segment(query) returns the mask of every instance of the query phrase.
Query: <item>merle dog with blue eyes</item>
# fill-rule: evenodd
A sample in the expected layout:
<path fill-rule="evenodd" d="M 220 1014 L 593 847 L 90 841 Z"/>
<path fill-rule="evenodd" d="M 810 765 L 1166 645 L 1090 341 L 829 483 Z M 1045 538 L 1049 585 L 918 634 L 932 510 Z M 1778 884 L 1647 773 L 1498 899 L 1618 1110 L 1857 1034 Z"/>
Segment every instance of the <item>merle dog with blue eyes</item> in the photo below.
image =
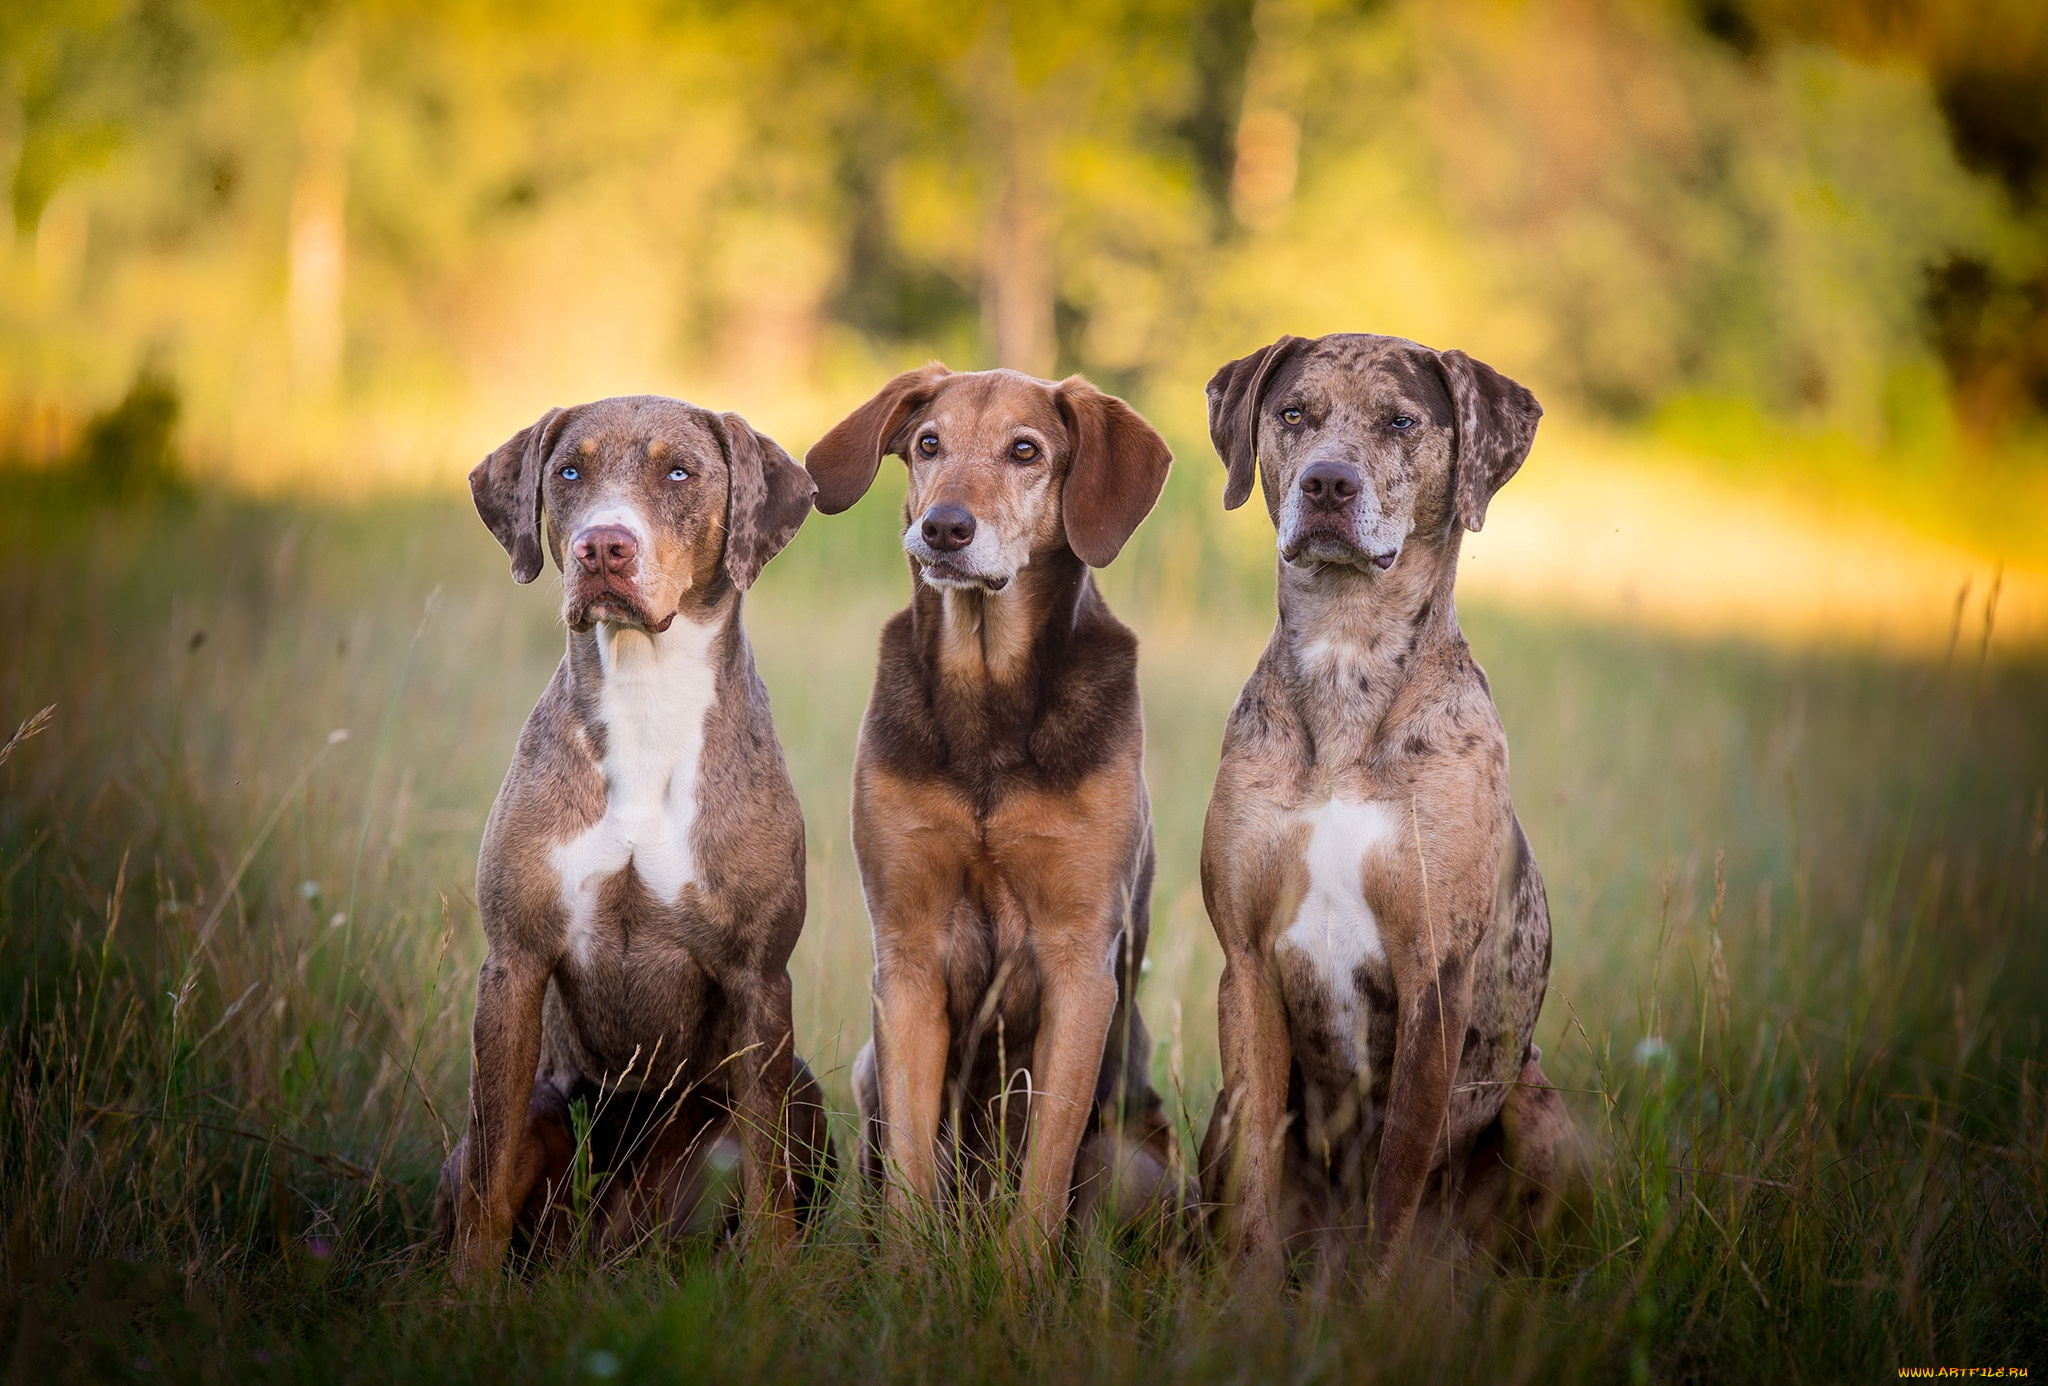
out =
<path fill-rule="evenodd" d="M 514 579 L 531 583 L 551 559 L 559 572 L 567 651 L 529 718 L 484 832 L 476 895 L 489 950 L 478 979 L 469 1128 L 445 1165 L 436 1218 L 459 1278 L 495 1267 L 511 1247 L 623 1246 L 660 1231 L 742 1226 L 772 1242 L 787 1241 L 819 1203 L 834 1167 L 819 1087 L 793 1049 L 789 961 L 806 914 L 804 824 L 741 620 L 743 594 L 808 515 L 815 487 L 806 471 L 738 416 L 657 397 L 625 397 L 549 412 L 480 462 L 469 478 L 480 517 L 510 554 Z M 579 1142 L 598 1176 L 583 1209 L 568 1194 Z"/>
<path fill-rule="evenodd" d="M 1202 1147 L 1202 1183 L 1226 1238 L 1247 1258 L 1276 1272 L 1293 1250 L 1341 1256 L 1358 1246 L 1388 1272 L 1423 1224 L 1431 1248 L 1529 1243 L 1583 1187 L 1577 1138 L 1531 1038 L 1549 976 L 1551 933 L 1542 878 L 1509 796 L 1507 743 L 1487 682 L 1458 628 L 1454 591 L 1462 532 L 1482 527 L 1491 497 L 1523 464 L 1542 411 L 1530 391 L 1467 355 L 1382 336 L 1341 334 L 1311 340 L 1288 337 L 1219 369 L 1207 388 L 1212 439 L 1226 467 L 1225 508 L 1242 505 L 1258 481 L 1277 532 L 1279 620 L 1229 719 L 1200 859 L 1205 902 L 1226 958 L 1218 1006 L 1224 1089 Z"/>

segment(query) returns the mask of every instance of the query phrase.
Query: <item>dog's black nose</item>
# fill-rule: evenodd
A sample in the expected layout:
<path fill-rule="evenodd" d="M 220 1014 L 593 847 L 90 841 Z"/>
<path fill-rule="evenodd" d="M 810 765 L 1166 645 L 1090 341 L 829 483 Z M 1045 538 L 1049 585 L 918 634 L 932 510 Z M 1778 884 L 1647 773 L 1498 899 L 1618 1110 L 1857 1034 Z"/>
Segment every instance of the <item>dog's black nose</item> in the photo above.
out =
<path fill-rule="evenodd" d="M 929 508 L 922 519 L 920 529 L 923 540 L 930 549 L 940 553 L 955 552 L 968 546 L 976 534 L 976 522 L 972 514 L 962 506 L 955 504 L 941 504 Z"/>
<path fill-rule="evenodd" d="M 594 526 L 577 534 L 572 546 L 573 556 L 584 570 L 589 574 L 621 573 L 632 565 L 637 557 L 638 545 L 633 532 L 622 526 Z"/>
<path fill-rule="evenodd" d="M 1338 508 L 1349 505 L 1361 490 L 1361 479 L 1357 470 L 1348 464 L 1329 462 L 1316 462 L 1304 469 L 1297 483 L 1310 504 L 1325 508 Z"/>

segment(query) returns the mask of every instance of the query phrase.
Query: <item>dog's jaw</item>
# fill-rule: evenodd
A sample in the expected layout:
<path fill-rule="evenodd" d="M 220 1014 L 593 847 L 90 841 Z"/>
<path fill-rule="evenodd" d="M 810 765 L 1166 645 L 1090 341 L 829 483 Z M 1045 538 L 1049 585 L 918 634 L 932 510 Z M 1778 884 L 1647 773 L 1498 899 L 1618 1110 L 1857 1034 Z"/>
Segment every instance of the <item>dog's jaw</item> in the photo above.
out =
<path fill-rule="evenodd" d="M 1029 559 L 1018 560 L 1003 552 L 1005 546 L 995 541 L 992 527 L 978 532 L 973 540 L 962 549 L 945 553 L 934 549 L 924 540 L 918 525 L 912 524 L 901 537 L 906 554 L 911 559 L 919 580 L 938 590 L 1000 593 L 1010 586 Z"/>
<path fill-rule="evenodd" d="M 947 561 L 942 559 L 930 561 L 919 560 L 917 569 L 920 579 L 931 586 L 942 590 L 971 591 L 998 593 L 1006 589 L 1012 580 L 1008 575 L 986 576 L 966 571 Z"/>
<path fill-rule="evenodd" d="M 670 611 L 666 616 L 656 618 L 642 601 L 631 595 L 608 589 L 590 596 L 581 607 L 566 617 L 566 623 L 573 632 L 586 633 L 602 625 L 610 629 L 638 629 L 653 635 L 666 632 L 676 619 L 680 609 Z"/>
<path fill-rule="evenodd" d="M 1279 546 L 1283 560 L 1293 566 L 1312 571 L 1331 564 L 1353 567 L 1368 574 L 1391 570 L 1400 555 L 1401 544 L 1365 549 L 1346 538 L 1327 529 L 1317 529 L 1304 534 L 1297 534 L 1291 543 L 1282 542 Z"/>
<path fill-rule="evenodd" d="M 1391 570 L 1401 555 L 1407 537 L 1375 504 L 1362 511 L 1342 514 L 1313 513 L 1302 502 L 1299 491 L 1292 486 L 1276 520 L 1276 547 L 1284 563 L 1311 572 L 1330 564 L 1355 568 L 1367 574 Z"/>

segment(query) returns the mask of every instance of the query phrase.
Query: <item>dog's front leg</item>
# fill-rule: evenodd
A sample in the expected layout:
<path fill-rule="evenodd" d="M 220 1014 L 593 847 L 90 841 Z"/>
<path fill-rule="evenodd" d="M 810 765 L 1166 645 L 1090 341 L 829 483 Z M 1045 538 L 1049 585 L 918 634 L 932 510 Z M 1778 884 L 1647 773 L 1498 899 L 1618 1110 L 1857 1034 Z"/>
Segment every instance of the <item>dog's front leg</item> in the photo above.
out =
<path fill-rule="evenodd" d="M 934 1197 L 937 1130 L 950 1034 L 945 978 L 928 959 L 897 957 L 878 961 L 873 994 L 875 1014 L 874 1038 L 881 1112 L 886 1135 L 888 1204 L 894 1209 L 907 1209 L 913 1196 L 928 1201 Z"/>
<path fill-rule="evenodd" d="M 499 1264 L 509 1246 L 514 1224 L 513 1187 L 541 1048 L 542 1008 L 551 967 L 544 959 L 514 951 L 493 949 L 480 968 L 474 1024 L 470 1113 L 465 1165 L 457 1204 L 452 1271 L 458 1284 Z"/>
<path fill-rule="evenodd" d="M 1230 950 L 1219 987 L 1218 1022 L 1226 1141 L 1204 1166 L 1218 1170 L 1222 1187 L 1206 1192 L 1223 1206 L 1230 1243 L 1236 1253 L 1269 1275 L 1280 1270 L 1277 1206 L 1281 1191 L 1288 1077 L 1292 1055 L 1291 1034 L 1271 964 L 1253 948 L 1242 946 Z"/>
<path fill-rule="evenodd" d="M 785 968 L 755 980 L 741 999 L 745 1017 L 738 1108 L 744 1154 L 742 1177 L 748 1235 L 760 1234 L 770 1248 L 781 1248 L 796 1238 L 795 1193 L 788 1157 L 788 1106 L 794 1071 L 791 983 Z"/>
<path fill-rule="evenodd" d="M 1064 1225 L 1079 1146 L 1093 1109 L 1106 1041 L 1118 999 L 1113 953 L 1100 956 L 1060 947 L 1041 949 L 1036 959 L 1041 979 L 1040 1025 L 1032 1056 L 1030 1130 L 1021 1178 L 1022 1234 L 1030 1238 L 1026 1255 L 1036 1262 Z"/>
<path fill-rule="evenodd" d="M 1411 993 L 1399 997 L 1400 1021 L 1386 1114 L 1371 1192 L 1371 1248 L 1383 1275 L 1391 1274 L 1412 1227 L 1445 1124 L 1451 1087 L 1462 1046 L 1469 1008 L 1466 970 L 1462 958 L 1445 961 L 1434 975 L 1421 974 Z"/>

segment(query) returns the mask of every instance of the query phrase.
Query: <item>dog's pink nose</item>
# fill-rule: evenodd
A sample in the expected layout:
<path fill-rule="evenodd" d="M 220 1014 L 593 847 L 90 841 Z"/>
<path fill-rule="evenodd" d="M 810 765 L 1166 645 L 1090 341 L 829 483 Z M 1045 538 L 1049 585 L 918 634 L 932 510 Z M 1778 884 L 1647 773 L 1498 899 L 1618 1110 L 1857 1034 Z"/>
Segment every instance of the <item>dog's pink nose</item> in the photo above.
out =
<path fill-rule="evenodd" d="M 638 540 L 630 530 L 622 526 L 593 526 L 581 532 L 572 545 L 573 556 L 588 574 L 623 574 L 637 560 Z"/>
<path fill-rule="evenodd" d="M 970 512 L 962 506 L 951 503 L 936 505 L 927 510 L 921 522 L 920 531 L 926 545 L 936 552 L 953 552 L 966 548 L 973 540 L 977 529 L 976 520 Z"/>
<path fill-rule="evenodd" d="M 1321 507 L 1335 508 L 1347 505 L 1358 495 L 1362 484 L 1359 474 L 1351 465 L 1331 462 L 1317 462 L 1304 469 L 1298 483 L 1303 494 L 1311 503 Z"/>

